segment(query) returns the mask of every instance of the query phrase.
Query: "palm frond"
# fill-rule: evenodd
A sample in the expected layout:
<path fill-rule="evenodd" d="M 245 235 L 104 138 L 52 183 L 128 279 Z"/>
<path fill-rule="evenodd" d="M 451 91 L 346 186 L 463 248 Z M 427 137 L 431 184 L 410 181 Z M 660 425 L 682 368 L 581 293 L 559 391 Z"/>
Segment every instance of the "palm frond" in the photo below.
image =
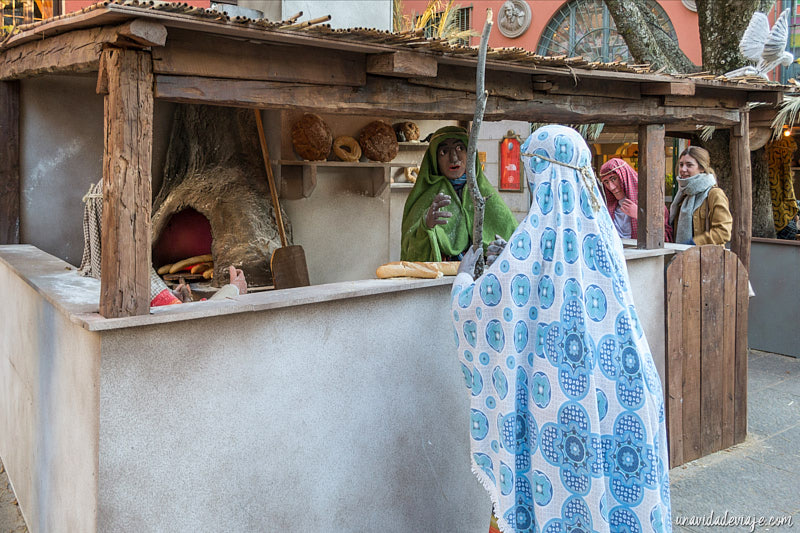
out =
<path fill-rule="evenodd" d="M 711 139 L 716 128 L 715 126 L 703 126 L 700 132 L 699 137 L 703 142 L 707 142 Z"/>
<path fill-rule="evenodd" d="M 785 95 L 779 110 L 771 124 L 773 135 L 773 139 L 777 139 L 781 134 L 785 126 L 790 128 L 796 124 L 800 113 L 800 96 Z"/>

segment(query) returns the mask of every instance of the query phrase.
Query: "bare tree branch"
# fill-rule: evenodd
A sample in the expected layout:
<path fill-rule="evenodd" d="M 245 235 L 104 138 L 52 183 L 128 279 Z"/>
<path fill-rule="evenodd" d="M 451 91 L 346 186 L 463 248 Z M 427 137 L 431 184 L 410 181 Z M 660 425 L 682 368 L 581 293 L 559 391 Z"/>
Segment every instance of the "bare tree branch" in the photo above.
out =
<path fill-rule="evenodd" d="M 467 156 L 467 176 L 474 208 L 473 231 L 473 248 L 482 247 L 483 239 L 483 228 L 485 205 L 485 199 L 480 192 L 477 181 L 476 168 L 477 144 L 486 105 L 488 94 L 485 90 L 485 66 L 489 36 L 493 25 L 493 17 L 491 7 L 487 11 L 487 17 L 481 36 L 476 73 L 476 106 L 468 143 Z M 483 253 L 481 253 L 476 264 L 474 277 L 480 276 L 483 272 L 484 266 Z"/>

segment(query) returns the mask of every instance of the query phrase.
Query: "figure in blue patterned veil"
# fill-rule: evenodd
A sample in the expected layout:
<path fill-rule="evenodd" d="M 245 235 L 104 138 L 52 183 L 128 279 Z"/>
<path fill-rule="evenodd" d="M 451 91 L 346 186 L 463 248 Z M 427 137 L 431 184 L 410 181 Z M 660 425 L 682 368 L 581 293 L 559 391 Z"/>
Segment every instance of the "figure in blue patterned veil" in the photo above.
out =
<path fill-rule="evenodd" d="M 472 469 L 490 494 L 502 533 L 631 532 L 671 532 L 667 447 L 662 387 L 634 306 L 622 246 L 593 175 L 589 147 L 575 130 L 551 124 L 535 131 L 522 146 L 524 168 L 533 194 L 532 207 L 493 264 L 476 280 L 460 272 L 453 285 L 452 306 L 458 355 L 471 399 L 470 426 Z"/>

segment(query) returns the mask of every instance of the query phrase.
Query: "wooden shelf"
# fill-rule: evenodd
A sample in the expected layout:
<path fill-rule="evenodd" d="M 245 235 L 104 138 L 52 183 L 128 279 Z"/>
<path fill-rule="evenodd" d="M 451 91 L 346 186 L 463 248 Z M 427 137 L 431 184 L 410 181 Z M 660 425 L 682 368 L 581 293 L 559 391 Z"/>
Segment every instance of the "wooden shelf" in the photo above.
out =
<path fill-rule="evenodd" d="M 429 142 L 421 142 L 406 141 L 404 142 L 398 142 L 400 149 L 426 148 L 425 149 L 429 146 Z"/>
<path fill-rule="evenodd" d="M 366 192 L 373 197 L 381 195 L 391 181 L 391 168 L 417 167 L 415 163 L 360 161 L 356 162 L 328 161 L 271 160 L 271 164 L 276 168 L 275 174 L 281 198 L 292 199 L 309 198 L 316 186 L 318 168 L 343 168 L 352 169 L 363 176 L 369 179 L 371 185 Z"/>

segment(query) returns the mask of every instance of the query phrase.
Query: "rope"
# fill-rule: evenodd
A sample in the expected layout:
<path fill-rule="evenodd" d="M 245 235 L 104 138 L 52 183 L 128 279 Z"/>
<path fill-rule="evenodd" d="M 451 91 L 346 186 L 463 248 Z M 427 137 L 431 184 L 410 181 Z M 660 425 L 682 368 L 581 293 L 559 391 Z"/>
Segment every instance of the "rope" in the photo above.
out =
<path fill-rule="evenodd" d="M 592 186 L 596 179 L 592 169 L 589 165 L 580 167 L 576 166 L 546 157 L 540 154 L 530 153 L 522 153 L 521 156 L 526 156 L 543 160 L 562 166 L 572 169 L 578 172 L 581 177 L 590 197 L 590 202 L 594 213 L 600 210 L 601 204 L 595 193 L 594 187 Z"/>

